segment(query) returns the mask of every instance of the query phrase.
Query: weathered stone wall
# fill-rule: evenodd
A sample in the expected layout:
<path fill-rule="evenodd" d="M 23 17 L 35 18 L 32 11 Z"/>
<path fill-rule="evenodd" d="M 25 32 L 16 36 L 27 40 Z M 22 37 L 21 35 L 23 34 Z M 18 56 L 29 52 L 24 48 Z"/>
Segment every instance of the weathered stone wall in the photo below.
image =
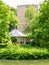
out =
<path fill-rule="evenodd" d="M 20 5 L 18 6 L 17 7 L 17 15 L 19 22 L 19 24 L 17 28 L 19 31 L 23 32 L 24 28 L 26 24 L 25 14 L 26 8 L 26 7 L 30 6 L 34 6 L 36 10 L 36 13 L 38 13 L 38 5 Z"/>

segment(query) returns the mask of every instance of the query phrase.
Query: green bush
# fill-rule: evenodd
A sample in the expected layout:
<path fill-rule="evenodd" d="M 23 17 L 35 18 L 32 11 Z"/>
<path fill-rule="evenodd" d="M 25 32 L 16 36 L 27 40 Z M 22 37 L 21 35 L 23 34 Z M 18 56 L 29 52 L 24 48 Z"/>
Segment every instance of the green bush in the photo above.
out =
<path fill-rule="evenodd" d="M 13 46 L 5 48 L 0 49 L 0 59 L 11 59 L 16 60 L 14 59 L 19 60 L 17 59 L 21 60 L 19 59 L 24 60 L 37 59 L 44 59 L 49 58 L 49 54 L 48 49 L 44 48 L 25 48 L 18 46 L 13 45 Z"/>

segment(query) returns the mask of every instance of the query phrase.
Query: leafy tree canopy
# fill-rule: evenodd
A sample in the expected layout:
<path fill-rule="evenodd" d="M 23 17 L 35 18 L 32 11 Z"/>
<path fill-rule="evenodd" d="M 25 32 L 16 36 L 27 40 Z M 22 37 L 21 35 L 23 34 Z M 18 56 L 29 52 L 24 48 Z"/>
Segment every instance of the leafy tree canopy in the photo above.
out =
<path fill-rule="evenodd" d="M 29 6 L 26 8 L 25 17 L 31 20 L 34 16 L 36 10 L 35 9 L 33 6 Z"/>
<path fill-rule="evenodd" d="M 13 7 L 11 7 L 11 10 L 14 11 L 15 15 L 17 15 L 17 9 L 16 9 Z"/>
<path fill-rule="evenodd" d="M 28 34 L 29 33 L 30 34 L 31 33 L 30 22 L 35 16 L 37 14 L 36 11 L 35 7 L 31 6 L 28 6 L 26 9 L 25 16 L 26 20 L 26 24 L 25 27 L 24 32 Z"/>
<path fill-rule="evenodd" d="M 13 11 L 11 11 L 11 10 L 8 6 L 4 5 L 6 4 L 4 3 L 0 0 L 0 43 L 3 42 L 9 41 L 10 37 L 9 34 L 9 28 L 11 23 L 12 26 L 17 25 L 18 21 L 16 16 L 15 15 Z"/>
<path fill-rule="evenodd" d="M 49 0 L 45 0 L 40 6 L 40 7 L 39 11 L 40 10 L 37 18 L 36 16 L 33 20 L 32 18 L 32 24 L 31 22 L 32 28 L 32 36 L 35 41 L 41 46 L 49 46 Z"/>

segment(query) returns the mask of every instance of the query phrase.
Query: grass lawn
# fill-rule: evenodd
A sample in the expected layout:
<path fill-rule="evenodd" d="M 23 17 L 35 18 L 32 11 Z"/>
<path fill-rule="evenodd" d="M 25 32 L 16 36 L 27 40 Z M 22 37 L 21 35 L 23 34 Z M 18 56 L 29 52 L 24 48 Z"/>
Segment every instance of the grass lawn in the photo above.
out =
<path fill-rule="evenodd" d="M 0 60 L 0 65 L 49 65 L 49 59 L 43 60 L 45 59 L 41 60 Z"/>

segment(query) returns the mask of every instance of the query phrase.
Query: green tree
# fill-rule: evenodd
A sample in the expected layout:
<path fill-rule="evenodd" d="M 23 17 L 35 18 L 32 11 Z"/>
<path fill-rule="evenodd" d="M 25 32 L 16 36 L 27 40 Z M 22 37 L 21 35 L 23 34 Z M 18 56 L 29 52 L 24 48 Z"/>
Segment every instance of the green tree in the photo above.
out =
<path fill-rule="evenodd" d="M 17 25 L 18 20 L 17 19 L 17 18 L 14 13 L 15 12 L 11 11 L 9 7 L 4 4 L 6 3 L 4 3 L 0 0 L 0 43 L 5 42 L 11 41 L 10 40 L 9 31 L 10 23 L 12 26 Z"/>
<path fill-rule="evenodd" d="M 25 17 L 28 18 L 30 20 L 33 18 L 36 11 L 34 7 L 33 6 L 29 6 L 26 8 Z"/>
<path fill-rule="evenodd" d="M 40 10 L 37 18 L 36 16 L 33 21 L 32 19 L 32 24 L 31 22 L 32 28 L 32 38 L 33 38 L 35 42 L 37 42 L 39 46 L 48 46 L 49 48 L 49 0 L 45 0 L 40 6 L 40 9 L 38 10 Z"/>
<path fill-rule="evenodd" d="M 26 21 L 26 25 L 24 31 L 24 32 L 29 33 L 31 32 L 30 23 L 30 22 L 32 19 L 33 18 L 34 18 L 36 11 L 34 7 L 32 6 L 28 6 L 26 9 L 25 15 Z"/>
<path fill-rule="evenodd" d="M 17 14 L 17 9 L 16 9 L 13 7 L 11 7 L 11 11 L 14 11 L 15 13 L 16 16 Z"/>

